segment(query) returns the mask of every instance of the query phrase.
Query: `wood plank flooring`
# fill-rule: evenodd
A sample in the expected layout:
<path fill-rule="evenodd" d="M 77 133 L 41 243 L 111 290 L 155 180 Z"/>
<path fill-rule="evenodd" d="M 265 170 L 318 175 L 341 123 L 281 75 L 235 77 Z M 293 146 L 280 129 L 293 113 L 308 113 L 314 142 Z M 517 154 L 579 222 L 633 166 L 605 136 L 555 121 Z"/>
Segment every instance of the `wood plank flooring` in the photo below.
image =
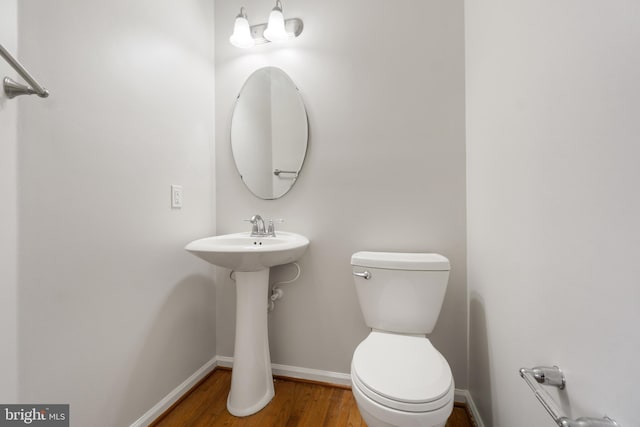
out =
<path fill-rule="evenodd" d="M 366 427 L 366 423 L 362 420 L 351 390 L 345 387 L 335 386 L 289 379 L 275 378 L 275 397 L 266 408 L 251 416 L 239 418 L 231 415 L 226 409 L 226 401 L 231 381 L 231 370 L 217 368 L 214 372 L 193 388 L 188 395 L 150 425 L 154 427 L 209 427 L 217 426 L 234 427 L 348 427 Z M 453 412 L 445 427 L 474 427 L 466 407 L 456 405 Z"/>

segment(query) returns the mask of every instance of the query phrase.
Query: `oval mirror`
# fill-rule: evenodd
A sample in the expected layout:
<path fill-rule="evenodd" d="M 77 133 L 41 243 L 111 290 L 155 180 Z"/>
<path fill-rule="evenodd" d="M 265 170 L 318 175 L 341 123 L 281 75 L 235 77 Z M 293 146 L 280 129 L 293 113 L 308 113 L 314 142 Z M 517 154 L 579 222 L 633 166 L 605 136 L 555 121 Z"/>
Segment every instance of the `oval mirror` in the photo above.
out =
<path fill-rule="evenodd" d="M 308 122 L 305 108 L 297 87 L 284 71 L 275 67 L 267 67 L 256 70 L 247 80 L 240 91 L 233 113 L 231 127 L 231 147 L 236 166 L 243 182 L 254 195 L 263 199 L 277 199 L 287 193 L 296 181 L 305 159 L 308 141 Z"/>

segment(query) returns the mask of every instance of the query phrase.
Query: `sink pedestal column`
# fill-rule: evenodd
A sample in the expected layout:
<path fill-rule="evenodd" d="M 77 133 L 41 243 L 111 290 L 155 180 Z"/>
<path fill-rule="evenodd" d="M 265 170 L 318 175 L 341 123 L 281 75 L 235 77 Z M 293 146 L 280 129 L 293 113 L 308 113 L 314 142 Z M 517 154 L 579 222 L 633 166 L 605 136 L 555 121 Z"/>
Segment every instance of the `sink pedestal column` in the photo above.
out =
<path fill-rule="evenodd" d="M 231 387 L 227 402 L 227 409 L 233 416 L 247 416 L 257 412 L 266 406 L 274 396 L 274 389 L 271 366 L 268 338 L 268 290 L 269 268 L 254 272 L 235 272 L 236 288 L 236 321 L 234 359 L 232 372 Z"/>

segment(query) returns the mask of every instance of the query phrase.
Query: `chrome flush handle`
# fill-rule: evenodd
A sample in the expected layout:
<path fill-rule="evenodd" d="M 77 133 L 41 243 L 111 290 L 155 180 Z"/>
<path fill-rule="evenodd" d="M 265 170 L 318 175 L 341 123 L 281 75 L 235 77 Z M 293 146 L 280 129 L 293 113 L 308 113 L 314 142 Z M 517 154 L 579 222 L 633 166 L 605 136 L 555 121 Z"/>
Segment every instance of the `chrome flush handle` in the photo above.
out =
<path fill-rule="evenodd" d="M 368 280 L 371 278 L 371 274 L 370 272 L 365 270 L 364 272 L 353 272 L 354 277 L 355 276 L 365 278 L 363 279 Z"/>

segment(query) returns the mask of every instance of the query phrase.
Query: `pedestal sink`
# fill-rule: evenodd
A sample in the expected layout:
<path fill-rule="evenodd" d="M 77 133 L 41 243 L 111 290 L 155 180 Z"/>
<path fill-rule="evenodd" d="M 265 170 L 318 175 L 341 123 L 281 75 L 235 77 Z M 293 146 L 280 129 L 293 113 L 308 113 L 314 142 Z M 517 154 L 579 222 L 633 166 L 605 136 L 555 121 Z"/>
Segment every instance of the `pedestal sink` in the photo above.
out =
<path fill-rule="evenodd" d="M 236 291 L 236 320 L 235 343 L 231 388 L 227 401 L 227 408 L 233 416 L 246 416 L 257 412 L 268 404 L 274 395 L 268 339 L 267 312 L 269 285 L 269 267 L 290 263 L 300 258 L 310 243 L 306 237 L 294 233 L 278 231 L 277 236 L 251 237 L 249 233 L 239 233 L 217 236 L 196 240 L 186 245 L 185 249 L 209 263 L 235 271 Z"/>

